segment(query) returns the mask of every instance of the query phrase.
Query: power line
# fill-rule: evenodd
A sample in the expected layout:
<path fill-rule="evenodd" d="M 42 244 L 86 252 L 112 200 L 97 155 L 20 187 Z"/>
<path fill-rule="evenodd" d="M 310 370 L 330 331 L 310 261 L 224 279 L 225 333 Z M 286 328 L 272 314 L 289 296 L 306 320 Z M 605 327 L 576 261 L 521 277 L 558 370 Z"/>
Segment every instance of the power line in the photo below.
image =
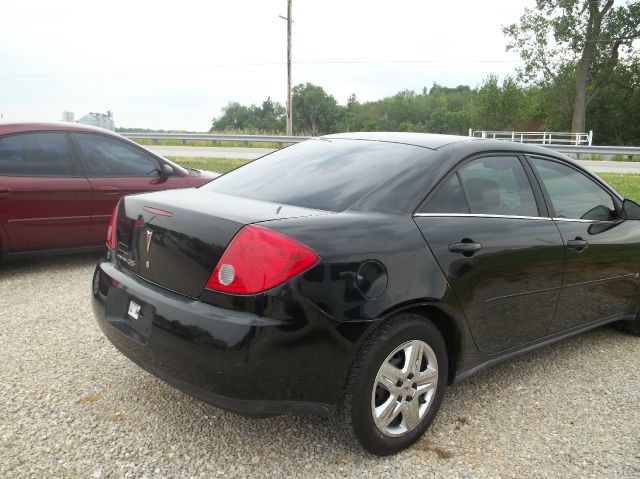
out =
<path fill-rule="evenodd" d="M 21 79 L 55 77 L 84 76 L 115 75 L 141 73 L 166 72 L 215 69 L 225 69 L 258 67 L 283 66 L 287 62 L 261 62 L 261 63 L 227 64 L 200 66 L 172 67 L 151 68 L 124 70 L 81 72 L 48 73 L 16 75 L 6 75 L 0 76 L 0 80 L 11 79 Z M 446 64 L 515 63 L 520 63 L 522 60 L 454 60 L 450 59 L 442 60 L 434 60 L 312 60 L 292 61 L 291 64 L 302 65 L 363 65 L 386 64 Z"/>
<path fill-rule="evenodd" d="M 522 61 L 520 60 L 500 60 L 496 59 L 476 60 L 463 60 L 441 59 L 427 59 L 425 60 L 349 60 L 320 60 L 314 61 L 314 60 L 295 62 L 293 63 L 312 64 L 376 64 L 380 63 L 385 64 L 392 64 L 396 63 L 400 64 L 405 63 L 514 63 Z"/>

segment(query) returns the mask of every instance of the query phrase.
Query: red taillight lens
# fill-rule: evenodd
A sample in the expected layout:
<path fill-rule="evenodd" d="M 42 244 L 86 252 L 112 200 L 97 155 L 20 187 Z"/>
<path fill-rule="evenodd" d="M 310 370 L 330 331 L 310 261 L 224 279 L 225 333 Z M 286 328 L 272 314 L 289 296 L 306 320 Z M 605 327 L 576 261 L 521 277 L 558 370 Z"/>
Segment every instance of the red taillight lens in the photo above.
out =
<path fill-rule="evenodd" d="M 272 288 L 305 271 L 316 264 L 319 260 L 318 254 L 308 247 L 286 236 L 266 228 L 253 225 L 249 225 L 242 228 L 228 246 L 206 284 L 207 289 L 234 294 L 255 294 Z"/>
<path fill-rule="evenodd" d="M 119 203 L 119 201 L 115 207 L 110 220 L 107 232 L 106 246 L 110 249 L 116 249 L 117 244 L 116 237 L 116 228 Z"/>

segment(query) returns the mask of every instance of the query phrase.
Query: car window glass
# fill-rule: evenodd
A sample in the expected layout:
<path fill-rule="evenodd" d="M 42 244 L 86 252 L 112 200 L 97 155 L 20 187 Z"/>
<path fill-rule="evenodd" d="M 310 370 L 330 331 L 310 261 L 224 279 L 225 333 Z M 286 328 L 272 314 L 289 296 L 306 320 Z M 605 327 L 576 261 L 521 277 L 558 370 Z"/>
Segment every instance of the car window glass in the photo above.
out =
<path fill-rule="evenodd" d="M 556 162 L 533 157 L 532 161 L 550 197 L 555 213 L 555 217 L 562 218 L 608 221 L 615 219 L 615 207 L 611 196 L 601 187 L 577 170 Z"/>
<path fill-rule="evenodd" d="M 274 152 L 226 174 L 202 187 L 213 192 L 270 202 L 331 211 L 342 211 L 394 176 L 410 170 L 425 161 L 426 149 L 419 147 L 395 143 L 338 139 L 324 140 L 319 139 L 305 141 Z"/>
<path fill-rule="evenodd" d="M 120 141 L 100 135 L 86 134 L 74 134 L 84 158 L 90 176 L 113 176 L 117 177 L 128 176 L 134 177 L 159 176 L 159 164 L 155 158 L 132 146 Z"/>
<path fill-rule="evenodd" d="M 460 179 L 469 201 L 471 213 L 476 214 L 483 214 L 529 216 L 538 216 L 538 211 L 533 192 L 523 166 L 516 157 L 499 156 L 481 158 L 470 162 L 459 170 Z"/>
<path fill-rule="evenodd" d="M 60 132 L 44 132 L 42 133 L 35 133 L 19 134 L 0 138 L 0 175 L 17 176 L 73 176 L 75 172 L 72 161 L 64 134 Z"/>
<path fill-rule="evenodd" d="M 420 210 L 421 213 L 469 213 L 468 207 L 457 175 L 454 174 L 449 177 L 427 200 Z"/>

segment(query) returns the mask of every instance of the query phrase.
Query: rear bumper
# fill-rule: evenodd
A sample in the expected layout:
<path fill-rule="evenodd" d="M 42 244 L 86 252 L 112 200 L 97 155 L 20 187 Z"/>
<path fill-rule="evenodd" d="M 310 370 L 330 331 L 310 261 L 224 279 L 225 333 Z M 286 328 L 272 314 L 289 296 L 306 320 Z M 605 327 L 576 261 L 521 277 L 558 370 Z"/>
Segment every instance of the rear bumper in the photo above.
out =
<path fill-rule="evenodd" d="M 326 415 L 331 414 L 342 391 L 355 348 L 354 344 L 371 323 L 339 324 L 326 317 L 319 309 L 300 304 L 293 308 L 297 316 L 274 319 L 249 312 L 224 309 L 168 291 L 119 270 L 109 261 L 101 259 L 96 268 L 93 284 L 93 304 L 95 316 L 102 331 L 119 350 L 139 366 L 186 393 L 224 409 L 244 415 L 265 416 L 294 412 L 305 412 Z M 130 319 L 127 313 L 131 300 L 142 306 L 139 320 Z M 291 297 L 284 294 L 282 311 L 292 311 Z"/>

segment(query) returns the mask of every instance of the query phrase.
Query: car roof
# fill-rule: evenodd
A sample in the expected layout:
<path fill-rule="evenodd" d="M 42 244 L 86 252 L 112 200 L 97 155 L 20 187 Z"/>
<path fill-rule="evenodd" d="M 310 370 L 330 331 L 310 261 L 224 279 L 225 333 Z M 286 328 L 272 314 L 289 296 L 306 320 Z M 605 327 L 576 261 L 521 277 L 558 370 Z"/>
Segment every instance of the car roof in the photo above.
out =
<path fill-rule="evenodd" d="M 35 122 L 0 122 L 0 135 L 16 133 L 39 131 L 70 131 L 91 132 L 114 136 L 119 136 L 115 132 L 97 127 L 67 122 Z"/>
<path fill-rule="evenodd" d="M 478 139 L 474 137 L 439 134 L 404 132 L 358 132 L 356 133 L 341 133 L 323 136 L 320 138 L 327 139 L 346 139 L 355 140 L 378 141 L 404 144 L 422 147 L 434 150 L 454 143 L 474 141 Z"/>
<path fill-rule="evenodd" d="M 574 161 L 565 155 L 550 150 L 542 145 L 513 142 L 503 140 L 485 139 L 474 137 L 455 135 L 407 132 L 355 132 L 353 133 L 341 133 L 322 136 L 319 139 L 343 139 L 369 141 L 377 141 L 410 145 L 426 148 L 431 150 L 452 149 L 458 152 L 476 152 L 487 151 L 517 152 L 557 156 L 567 160 Z"/>
<path fill-rule="evenodd" d="M 601 183 L 597 177 L 565 155 L 542 146 L 498 140 L 449 135 L 418 133 L 356 133 L 329 135 L 320 139 L 336 139 L 370 141 L 380 141 L 425 148 L 424 162 L 410 169 L 395 169 L 397 174 L 353 205 L 352 209 L 362 210 L 406 213 L 413 212 L 419 203 L 437 184 L 445 176 L 462 161 L 473 156 L 489 154 L 510 155 L 529 154 L 560 159 L 572 165 Z"/>

